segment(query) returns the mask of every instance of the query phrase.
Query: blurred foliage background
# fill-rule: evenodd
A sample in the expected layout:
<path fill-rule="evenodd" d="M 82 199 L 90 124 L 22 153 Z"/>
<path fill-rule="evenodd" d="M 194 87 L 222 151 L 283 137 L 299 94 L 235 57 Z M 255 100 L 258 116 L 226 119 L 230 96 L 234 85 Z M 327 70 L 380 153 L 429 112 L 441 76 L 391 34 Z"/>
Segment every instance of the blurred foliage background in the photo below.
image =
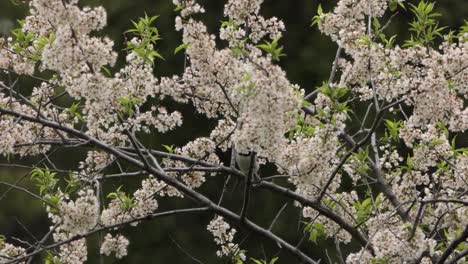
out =
<path fill-rule="evenodd" d="M 215 252 L 217 248 L 210 233 L 206 230 L 206 226 L 213 217 L 212 213 L 164 218 L 142 223 L 136 228 L 128 227 L 121 231 L 130 238 L 129 256 L 121 260 L 99 256 L 97 247 L 99 236 L 92 237 L 88 240 L 89 252 L 88 263 L 100 263 L 100 258 L 105 263 L 195 263 L 183 250 L 187 252 L 204 263 L 225 263 L 229 261 L 217 259 Z M 283 20 L 287 29 L 281 42 L 287 55 L 280 62 L 292 82 L 298 84 L 308 92 L 327 80 L 337 46 L 328 38 L 321 35 L 317 28 L 310 28 L 311 18 L 315 15 L 319 2 L 325 11 L 331 10 L 337 1 L 297 0 L 291 1 L 265 0 L 261 12 L 266 17 L 276 16 Z M 175 14 L 171 0 L 84 0 L 79 3 L 86 5 L 103 5 L 108 11 L 108 27 L 98 34 L 110 36 L 115 42 L 115 48 L 120 51 L 124 49 L 125 37 L 122 33 L 131 27 L 130 20 L 136 20 L 146 12 L 149 15 L 160 15 L 156 23 L 162 37 L 157 49 L 167 60 L 156 62 L 155 73 L 158 77 L 181 73 L 183 66 L 183 53 L 173 55 L 173 51 L 181 42 L 181 35 L 173 29 Z M 32 242 L 42 237 L 49 229 L 49 222 L 40 202 L 21 192 L 8 190 L 6 186 L 0 184 L 0 234 Z M 298 242 L 303 235 L 303 223 L 300 217 L 300 210 L 291 203 L 279 197 L 257 190 L 253 194 L 249 217 L 264 227 L 269 225 L 279 209 L 287 202 L 287 207 L 280 217 L 273 230 L 293 244 Z M 181 110 L 184 116 L 184 125 L 173 132 L 163 135 L 154 134 L 143 137 L 143 141 L 154 148 L 162 149 L 161 144 L 182 146 L 191 139 L 208 134 L 215 124 L 215 120 L 209 120 L 195 113 L 192 107 L 185 105 L 178 105 L 168 102 L 170 108 Z M 279 263 L 297 263 L 296 258 L 284 253 L 275 245 L 237 227 L 239 232 L 236 239 L 247 252 L 248 256 L 260 259 L 270 259 L 279 254 Z M 0 159 L 0 180 L 18 184 L 29 189 L 34 189 L 28 179 L 29 168 L 11 167 L 12 162 L 26 165 L 37 164 L 41 166 L 48 164 L 44 157 L 26 158 L 11 157 Z M 468 13 L 468 0 L 441 0 L 436 3 L 436 11 L 442 14 L 440 25 L 455 29 L 461 26 Z M 8 36 L 11 29 L 17 26 L 16 20 L 27 16 L 27 4 L 15 2 L 11 0 L 0 0 L 0 36 Z M 76 168 L 77 162 L 85 156 L 86 149 L 78 150 L 58 149 L 50 153 L 50 157 L 58 168 L 65 170 Z M 206 0 L 200 2 L 206 7 L 206 14 L 200 17 L 208 26 L 211 32 L 215 33 L 223 19 L 223 6 L 226 1 Z M 306 240 L 300 247 L 315 259 L 330 257 L 335 260 L 335 247 L 332 241 L 319 240 L 317 244 Z M 407 24 L 413 19 L 410 12 L 399 9 L 400 14 L 395 18 L 388 30 L 389 34 L 397 34 L 400 45 L 408 36 Z M 232 210 L 239 212 L 241 205 L 242 184 L 231 180 L 225 203 Z M 217 200 L 221 192 L 225 175 L 210 177 L 201 190 L 206 196 Z M 187 199 L 163 199 L 159 200 L 161 210 L 197 206 Z M 106 181 L 106 190 L 111 191 L 124 184 L 125 190 L 130 191 L 139 186 L 140 179 Z M 19 89 L 27 93 L 36 83 L 32 80 L 21 80 Z M 357 249 L 357 245 L 342 246 L 344 254 Z M 265 175 L 270 175 L 275 172 L 267 165 L 261 172 Z M 122 66 L 125 52 L 120 52 L 119 61 L 116 69 Z M 108 173 L 117 172 L 116 168 L 109 168 Z M 1 75 L 2 79 L 15 76 Z M 40 259 L 35 259 L 32 263 L 40 263 Z M 225 161 L 230 158 L 224 155 Z M 389 18 L 388 14 L 382 21 Z"/>

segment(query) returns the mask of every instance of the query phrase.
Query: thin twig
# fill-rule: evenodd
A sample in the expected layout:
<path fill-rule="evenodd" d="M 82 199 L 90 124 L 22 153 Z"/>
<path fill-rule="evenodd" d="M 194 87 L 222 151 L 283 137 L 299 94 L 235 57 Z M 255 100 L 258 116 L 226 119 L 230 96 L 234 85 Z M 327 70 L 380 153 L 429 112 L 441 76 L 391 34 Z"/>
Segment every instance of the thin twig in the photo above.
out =
<path fill-rule="evenodd" d="M 244 221 L 246 216 L 247 211 L 250 198 L 250 192 L 252 180 L 253 175 L 255 170 L 256 154 L 256 153 L 252 151 L 250 155 L 250 164 L 249 171 L 247 177 L 246 181 L 245 179 L 244 194 L 243 203 L 241 211 L 240 216 L 241 221 Z"/>

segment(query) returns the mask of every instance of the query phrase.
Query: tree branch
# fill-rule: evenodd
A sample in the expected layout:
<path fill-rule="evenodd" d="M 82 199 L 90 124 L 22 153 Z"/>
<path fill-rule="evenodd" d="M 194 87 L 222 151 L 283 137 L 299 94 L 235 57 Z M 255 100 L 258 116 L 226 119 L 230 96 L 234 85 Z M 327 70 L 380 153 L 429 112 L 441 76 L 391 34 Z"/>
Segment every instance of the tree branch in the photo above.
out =
<path fill-rule="evenodd" d="M 262 236 L 279 244 L 286 249 L 300 260 L 306 263 L 317 263 L 302 252 L 271 232 L 263 228 L 248 220 L 241 221 L 241 218 L 237 215 L 226 209 L 214 203 L 205 196 L 193 190 L 176 179 L 152 167 L 148 167 L 140 161 L 122 152 L 118 149 L 98 140 L 75 129 L 68 127 L 64 127 L 54 122 L 16 112 L 12 110 L 3 108 L 0 107 L 0 113 L 6 114 L 23 118 L 23 120 L 41 124 L 53 128 L 55 128 L 84 140 L 106 152 L 126 161 L 130 164 L 145 170 L 150 174 L 154 175 L 159 179 L 183 193 L 184 195 L 201 204 L 208 207 L 217 214 L 231 221 L 239 223 L 242 226 Z"/>
<path fill-rule="evenodd" d="M 460 244 L 464 242 L 465 242 L 468 237 L 468 226 L 466 226 L 462 232 L 460 236 L 454 239 L 443 253 L 438 260 L 437 264 L 443 264 L 453 252 L 457 247 Z"/>

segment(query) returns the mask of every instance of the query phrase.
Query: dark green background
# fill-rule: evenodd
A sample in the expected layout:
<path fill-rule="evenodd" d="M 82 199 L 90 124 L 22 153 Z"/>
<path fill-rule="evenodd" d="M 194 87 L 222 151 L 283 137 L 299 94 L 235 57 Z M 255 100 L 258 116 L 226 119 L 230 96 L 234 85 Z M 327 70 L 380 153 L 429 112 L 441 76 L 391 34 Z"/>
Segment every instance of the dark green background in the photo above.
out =
<path fill-rule="evenodd" d="M 296 0 L 284 1 L 265 0 L 262 11 L 265 17 L 276 16 L 285 22 L 287 30 L 282 41 L 287 55 L 280 62 L 291 81 L 310 91 L 327 79 L 332 61 L 336 50 L 336 45 L 318 32 L 317 28 L 310 28 L 310 21 L 320 2 L 326 12 L 335 5 L 337 1 L 300 1 Z M 109 257 L 104 258 L 105 263 L 194 263 L 175 244 L 172 240 L 176 241 L 188 252 L 205 263 L 223 263 L 227 261 L 216 258 L 215 253 L 218 247 L 214 244 L 211 234 L 206 231 L 206 226 L 214 215 L 204 214 L 173 217 L 142 223 L 136 228 L 128 227 L 122 232 L 130 238 L 129 256 L 119 261 Z M 124 38 L 122 33 L 131 26 L 130 20 L 136 20 L 146 12 L 150 15 L 161 15 L 156 23 L 162 37 L 157 48 L 167 60 L 157 62 L 154 73 L 158 76 L 166 76 L 180 73 L 183 67 L 183 54 L 172 55 L 174 50 L 181 42 L 181 34 L 173 29 L 175 15 L 171 0 L 107 0 L 99 1 L 81 1 L 90 5 L 104 5 L 108 12 L 108 26 L 102 33 L 111 36 L 115 41 L 117 50 L 122 50 Z M 40 239 L 48 230 L 49 222 L 40 203 L 20 192 L 13 191 L 0 201 L 0 233 L 8 237 L 13 236 L 25 240 L 34 241 L 33 236 Z M 144 141 L 149 145 L 159 149 L 162 144 L 181 146 L 194 137 L 208 134 L 215 122 L 193 113 L 193 107 L 170 104 L 170 108 L 184 112 L 184 125 L 175 131 L 164 135 L 145 136 Z M 269 226 L 271 220 L 279 209 L 288 201 L 269 193 L 255 190 L 250 208 L 250 217 L 262 226 Z M 273 244 L 243 230 L 238 228 L 239 232 L 235 241 L 241 241 L 248 235 L 248 239 L 240 246 L 248 251 L 246 255 L 257 258 L 270 258 L 279 252 L 280 263 L 297 263 L 295 258 L 282 252 Z M 288 241 L 295 243 L 301 239 L 300 210 L 290 203 L 273 230 Z M 443 14 L 440 25 L 458 28 L 468 13 L 468 0 L 447 0 L 437 2 L 436 11 Z M 0 0 L 0 34 L 5 36 L 15 24 L 15 20 L 23 18 L 27 13 L 26 5 L 16 5 L 8 0 Z M 222 18 L 223 1 L 201 1 L 206 9 L 206 14 L 200 17 L 207 23 L 211 32 L 215 33 Z M 73 151 L 60 149 L 50 155 L 61 169 L 72 169 L 83 156 L 86 150 Z M 304 242 L 301 248 L 315 259 L 326 258 L 326 250 L 334 258 L 334 245 L 329 241 L 319 241 L 318 245 L 311 242 Z M 400 44 L 408 35 L 406 24 L 411 20 L 410 13 L 400 9 L 400 14 L 389 29 L 389 33 L 398 33 Z M 226 200 L 228 207 L 236 212 L 240 210 L 242 186 L 231 180 Z M 201 190 L 204 194 L 213 199 L 218 199 L 223 183 L 224 175 L 219 175 L 208 180 Z M 14 182 L 30 170 L 7 168 L 8 160 L 2 159 L 0 169 L 0 179 L 10 182 Z M 160 199 L 160 210 L 196 206 L 190 200 L 174 199 Z M 125 190 L 131 190 L 139 185 L 139 180 L 115 180 L 106 182 L 106 189 L 113 190 L 121 184 L 126 184 Z M 98 263 L 97 236 L 89 240 L 90 251 L 88 263 Z M 11 159 L 22 164 L 33 164 L 42 158 L 38 157 L 33 159 Z M 23 80 L 21 90 L 27 93 L 33 84 L 32 80 Z M 342 248 L 345 254 L 357 249 L 354 244 Z M 28 188 L 34 188 L 26 179 L 19 184 Z M 268 167 L 263 169 L 263 175 L 272 174 L 272 169 Z M 0 198 L 7 188 L 0 185 Z M 118 69 L 124 56 L 120 53 Z"/>

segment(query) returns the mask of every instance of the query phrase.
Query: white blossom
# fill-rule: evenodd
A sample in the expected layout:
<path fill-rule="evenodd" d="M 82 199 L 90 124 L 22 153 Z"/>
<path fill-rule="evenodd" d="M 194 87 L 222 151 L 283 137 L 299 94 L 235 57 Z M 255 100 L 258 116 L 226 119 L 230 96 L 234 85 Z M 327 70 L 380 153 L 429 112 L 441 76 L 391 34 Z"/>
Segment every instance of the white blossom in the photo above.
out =
<path fill-rule="evenodd" d="M 225 256 L 230 257 L 236 255 L 239 251 L 239 247 L 237 244 L 233 243 L 234 237 L 237 231 L 233 228 L 231 228 L 229 224 L 224 221 L 222 217 L 216 216 L 209 224 L 207 228 L 209 232 L 211 232 L 214 237 L 215 243 L 221 247 L 216 253 L 219 257 Z"/>
<path fill-rule="evenodd" d="M 115 257 L 119 259 L 127 255 L 127 249 L 129 244 L 129 240 L 123 236 L 122 235 L 118 235 L 114 237 L 110 234 L 106 234 L 100 248 L 100 253 L 105 255 L 108 256 L 113 253 L 115 253 Z"/>

